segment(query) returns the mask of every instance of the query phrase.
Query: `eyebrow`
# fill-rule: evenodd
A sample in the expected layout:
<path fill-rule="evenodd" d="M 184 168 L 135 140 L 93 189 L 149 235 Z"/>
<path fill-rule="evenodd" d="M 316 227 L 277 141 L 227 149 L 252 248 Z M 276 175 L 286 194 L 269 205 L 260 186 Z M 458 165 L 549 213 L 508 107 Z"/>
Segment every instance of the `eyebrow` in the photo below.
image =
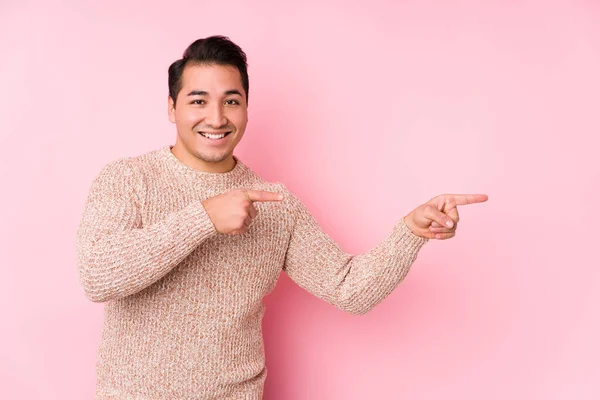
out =
<path fill-rule="evenodd" d="M 189 96 L 204 96 L 208 95 L 208 92 L 201 90 L 193 90 L 186 95 Z M 241 93 L 236 89 L 232 89 L 225 91 L 224 95 L 238 95 L 241 97 L 243 97 Z"/>

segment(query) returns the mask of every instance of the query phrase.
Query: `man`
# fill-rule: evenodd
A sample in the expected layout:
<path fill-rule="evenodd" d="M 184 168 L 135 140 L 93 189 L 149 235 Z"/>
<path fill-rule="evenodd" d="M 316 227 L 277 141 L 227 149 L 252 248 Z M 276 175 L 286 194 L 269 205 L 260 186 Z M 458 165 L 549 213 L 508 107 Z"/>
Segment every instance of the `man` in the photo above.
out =
<path fill-rule="evenodd" d="M 398 222 L 386 240 L 367 253 L 355 256 L 345 253 L 320 227 L 305 207 L 283 184 L 265 182 L 232 153 L 246 131 L 249 84 L 244 51 L 225 37 L 217 36 L 195 41 L 169 69 L 168 116 L 177 128 L 176 144 L 136 157 L 118 160 L 105 166 L 92 184 L 77 237 L 78 268 L 84 291 L 93 302 L 105 302 L 105 320 L 98 354 L 96 399 L 261 399 L 266 373 L 261 323 L 264 312 L 262 298 L 274 288 L 281 269 L 307 291 L 351 314 L 364 314 L 392 292 L 406 274 L 427 240 L 453 238 L 458 221 L 457 205 L 487 201 L 486 195 L 441 195 L 420 206 Z"/>

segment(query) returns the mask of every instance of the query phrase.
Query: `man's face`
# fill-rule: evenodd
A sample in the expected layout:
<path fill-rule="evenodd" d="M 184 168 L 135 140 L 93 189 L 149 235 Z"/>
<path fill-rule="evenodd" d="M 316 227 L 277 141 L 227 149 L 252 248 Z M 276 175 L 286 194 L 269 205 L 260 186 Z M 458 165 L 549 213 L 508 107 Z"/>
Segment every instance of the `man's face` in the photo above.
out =
<path fill-rule="evenodd" d="M 248 118 L 247 113 L 246 95 L 242 85 L 240 73 L 234 66 L 210 65 L 187 65 L 182 75 L 182 86 L 174 106 L 173 98 L 169 97 L 169 120 L 176 124 L 178 136 L 172 152 L 183 162 L 197 169 L 212 172 L 224 172 L 233 167 L 233 151 L 245 132 Z"/>

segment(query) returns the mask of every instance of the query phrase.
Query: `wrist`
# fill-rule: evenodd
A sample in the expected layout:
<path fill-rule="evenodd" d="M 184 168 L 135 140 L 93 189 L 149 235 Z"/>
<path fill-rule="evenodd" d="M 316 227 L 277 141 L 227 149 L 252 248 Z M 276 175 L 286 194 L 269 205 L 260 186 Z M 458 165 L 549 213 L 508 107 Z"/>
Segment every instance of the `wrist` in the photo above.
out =
<path fill-rule="evenodd" d="M 412 220 L 410 214 L 407 214 L 403 219 L 403 220 L 405 224 L 413 234 L 416 234 L 416 230 L 412 222 Z"/>

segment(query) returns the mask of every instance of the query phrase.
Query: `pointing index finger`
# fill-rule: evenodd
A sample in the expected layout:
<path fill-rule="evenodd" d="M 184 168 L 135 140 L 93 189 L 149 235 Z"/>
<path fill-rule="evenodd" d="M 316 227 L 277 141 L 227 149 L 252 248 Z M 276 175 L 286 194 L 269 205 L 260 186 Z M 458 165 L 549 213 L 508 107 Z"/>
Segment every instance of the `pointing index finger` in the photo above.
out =
<path fill-rule="evenodd" d="M 457 205 L 464 205 L 484 202 L 488 200 L 488 196 L 484 194 L 455 194 L 451 195 L 448 195 L 453 197 L 456 204 Z"/>
<path fill-rule="evenodd" d="M 244 192 L 246 196 L 251 202 L 274 202 L 283 200 L 284 197 L 283 194 L 265 191 L 255 190 L 248 190 Z"/>

